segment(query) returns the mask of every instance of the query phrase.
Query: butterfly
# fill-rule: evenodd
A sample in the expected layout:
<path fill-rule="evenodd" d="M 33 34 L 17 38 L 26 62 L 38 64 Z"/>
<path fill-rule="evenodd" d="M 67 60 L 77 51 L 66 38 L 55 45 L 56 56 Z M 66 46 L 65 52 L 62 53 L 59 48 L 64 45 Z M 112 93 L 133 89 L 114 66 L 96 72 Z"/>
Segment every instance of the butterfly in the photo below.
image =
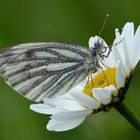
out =
<path fill-rule="evenodd" d="M 43 98 L 48 97 L 57 96 L 65 93 L 69 90 L 74 87 L 82 81 L 89 75 L 92 73 L 95 73 L 100 66 L 99 61 L 99 57 L 102 61 L 106 55 L 103 54 L 106 52 L 106 47 L 101 39 L 97 39 L 93 47 L 89 48 L 83 47 L 79 45 L 68 44 L 64 43 L 50 42 L 34 43 L 30 43 L 20 44 L 6 49 L 0 52 L 0 74 L 5 80 L 8 85 L 25 97 L 29 99 L 34 101 L 39 102 L 43 100 Z"/>

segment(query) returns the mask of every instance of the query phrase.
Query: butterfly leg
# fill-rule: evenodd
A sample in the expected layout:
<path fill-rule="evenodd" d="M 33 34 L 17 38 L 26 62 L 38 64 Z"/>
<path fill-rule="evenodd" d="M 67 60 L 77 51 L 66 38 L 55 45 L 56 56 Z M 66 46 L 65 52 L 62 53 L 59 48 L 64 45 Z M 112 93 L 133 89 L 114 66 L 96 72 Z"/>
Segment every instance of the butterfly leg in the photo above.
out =
<path fill-rule="evenodd" d="M 110 85 L 110 84 L 106 75 L 102 67 L 99 67 L 102 71 L 107 81 L 108 85 Z"/>

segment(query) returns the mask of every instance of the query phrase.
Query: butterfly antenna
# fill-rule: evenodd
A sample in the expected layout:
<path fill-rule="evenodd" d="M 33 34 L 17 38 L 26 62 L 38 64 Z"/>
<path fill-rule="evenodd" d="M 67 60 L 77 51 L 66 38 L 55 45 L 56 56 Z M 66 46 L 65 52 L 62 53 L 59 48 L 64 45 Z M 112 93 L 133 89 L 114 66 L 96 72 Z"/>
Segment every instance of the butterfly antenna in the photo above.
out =
<path fill-rule="evenodd" d="M 109 15 L 110 14 L 106 14 L 106 16 L 102 27 L 98 35 L 99 37 L 101 35 L 102 31 L 103 31 L 108 19 Z"/>

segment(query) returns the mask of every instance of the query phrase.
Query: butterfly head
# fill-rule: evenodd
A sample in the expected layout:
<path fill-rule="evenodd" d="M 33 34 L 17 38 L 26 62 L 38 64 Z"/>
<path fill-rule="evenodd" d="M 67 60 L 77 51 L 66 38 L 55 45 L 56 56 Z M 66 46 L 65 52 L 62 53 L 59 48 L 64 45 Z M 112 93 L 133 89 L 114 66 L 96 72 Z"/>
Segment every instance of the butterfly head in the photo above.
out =
<path fill-rule="evenodd" d="M 94 58 L 96 57 L 98 59 L 99 56 L 102 60 L 106 57 L 107 52 L 108 54 L 109 49 L 107 48 L 109 48 L 103 39 L 97 36 L 93 38 L 92 36 L 91 39 L 89 41 L 89 47 L 91 51 L 93 59 Z"/>
<path fill-rule="evenodd" d="M 104 54 L 106 53 L 107 49 L 103 43 L 103 39 L 100 43 L 100 41 L 95 42 L 94 45 L 95 46 L 94 51 L 96 52 L 96 56 L 98 56 L 102 59 L 104 59 Z"/>

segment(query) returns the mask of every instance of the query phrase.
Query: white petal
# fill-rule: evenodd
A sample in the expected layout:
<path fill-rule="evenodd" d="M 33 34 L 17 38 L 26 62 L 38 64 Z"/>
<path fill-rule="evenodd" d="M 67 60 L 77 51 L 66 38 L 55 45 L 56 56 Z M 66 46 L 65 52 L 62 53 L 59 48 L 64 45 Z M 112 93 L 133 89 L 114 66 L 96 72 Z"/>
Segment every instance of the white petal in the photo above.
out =
<path fill-rule="evenodd" d="M 134 24 L 130 22 L 126 23 L 123 29 L 121 36 L 122 40 L 123 39 L 125 40 L 122 42 L 124 46 L 125 47 L 122 47 L 123 54 L 125 58 L 125 62 L 123 63 L 126 63 L 127 69 L 131 70 L 129 69 L 131 69 L 130 54 L 131 56 L 130 47 L 133 45 L 131 45 L 134 38 Z"/>
<path fill-rule="evenodd" d="M 54 98 L 46 98 L 45 100 L 45 104 L 49 105 L 50 106 L 57 108 L 55 109 L 68 110 L 73 110 L 74 111 L 79 110 L 83 110 L 84 107 L 83 106 L 82 107 L 80 103 L 73 99 L 74 100 L 70 99 L 66 99 Z"/>
<path fill-rule="evenodd" d="M 100 103 L 96 100 L 93 98 L 92 98 L 89 96 L 83 93 L 72 93 L 73 98 L 79 102 L 84 106 L 90 109 L 97 109 L 100 105 Z"/>
<path fill-rule="evenodd" d="M 113 43 L 113 46 L 117 46 L 120 45 L 121 42 L 122 44 L 122 40 L 121 35 L 118 28 L 117 29 L 116 27 L 115 32 L 116 37 Z"/>
<path fill-rule="evenodd" d="M 114 58 L 116 64 L 115 65 L 119 62 L 118 61 L 123 65 L 121 65 L 122 67 L 122 71 L 125 76 L 127 70 L 126 69 L 126 65 L 125 67 L 126 63 L 125 65 L 121 57 L 119 52 L 118 51 L 117 47 L 115 45 L 112 49 L 112 51 Z"/>
<path fill-rule="evenodd" d="M 126 47 L 129 47 L 132 42 L 134 35 L 134 24 L 131 22 L 127 22 L 129 23 L 126 23 L 122 30 L 123 30 L 121 36 L 123 38 L 125 38 L 126 42 Z"/>
<path fill-rule="evenodd" d="M 30 104 L 30 109 L 36 112 L 43 114 L 51 114 L 61 111 L 57 109 L 56 109 L 53 107 L 49 106 L 45 104 L 32 104 L 31 106 Z"/>
<path fill-rule="evenodd" d="M 80 111 L 69 111 L 63 112 L 65 111 L 54 114 L 53 115 L 51 118 L 59 121 L 67 121 L 76 119 L 85 117 L 92 113 L 94 111 L 92 110 L 85 110 L 87 109 Z"/>
<path fill-rule="evenodd" d="M 103 88 L 94 88 L 93 91 L 93 96 L 98 99 L 101 103 L 106 105 L 107 104 L 111 102 L 111 95 L 114 94 L 115 95 L 117 91 L 114 85 L 110 85 L 110 86 Z"/>
<path fill-rule="evenodd" d="M 125 39 L 127 43 L 127 45 L 131 44 L 132 39 L 133 41 L 134 33 L 134 24 L 131 22 L 127 22 L 122 29 L 122 31 L 121 35 L 118 29 L 115 29 L 116 38 L 120 39 L 118 40 L 125 38 Z"/>
<path fill-rule="evenodd" d="M 62 121 L 58 121 L 53 119 L 49 121 L 47 125 L 47 129 L 50 131 L 55 131 L 59 132 L 62 131 L 66 131 L 74 128 L 79 126 L 85 119 L 86 118 L 80 118 L 76 120 Z"/>
<path fill-rule="evenodd" d="M 133 69 L 134 69 L 138 62 L 140 58 L 140 26 L 139 26 L 136 32 L 134 37 L 133 42 L 131 45 L 130 55 L 131 59 L 131 64 Z"/>
<path fill-rule="evenodd" d="M 120 62 L 121 61 L 118 61 L 116 67 L 117 68 L 116 75 L 116 79 L 117 87 L 119 88 L 124 87 L 125 83 L 125 78 L 126 78 L 123 72 L 123 67 Z"/>
<path fill-rule="evenodd" d="M 110 52 L 109 56 L 107 58 L 103 60 L 103 63 L 104 65 L 101 65 L 103 69 L 106 69 L 106 65 L 107 67 L 111 68 L 116 66 L 116 62 L 115 63 L 114 57 L 112 51 Z M 104 66 L 105 65 L 105 66 Z"/>
<path fill-rule="evenodd" d="M 117 59 L 121 61 L 122 64 L 123 62 L 123 67 L 124 65 L 126 75 L 129 75 L 130 74 L 131 66 L 130 60 L 129 49 L 127 44 L 126 39 L 124 36 L 119 34 L 119 31 L 116 31 L 116 36 L 115 43 L 112 49 L 113 51 L 114 49 L 114 54 L 116 53 L 118 55 Z M 127 32 L 127 31 L 125 28 L 124 30 Z"/>

